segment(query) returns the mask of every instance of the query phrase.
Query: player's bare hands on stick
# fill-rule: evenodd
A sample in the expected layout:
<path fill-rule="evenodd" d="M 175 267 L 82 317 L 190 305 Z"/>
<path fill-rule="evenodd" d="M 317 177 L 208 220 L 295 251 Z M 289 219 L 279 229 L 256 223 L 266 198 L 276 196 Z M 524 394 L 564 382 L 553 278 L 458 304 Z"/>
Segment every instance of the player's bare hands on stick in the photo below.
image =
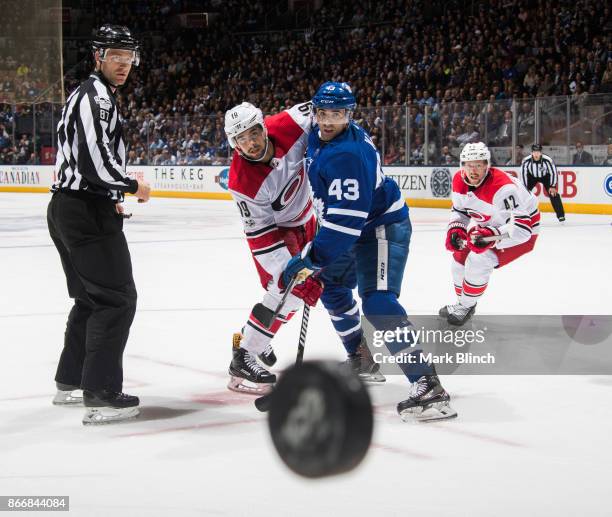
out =
<path fill-rule="evenodd" d="M 557 188 L 553 187 L 550 187 L 548 192 L 551 197 L 553 197 L 557 196 L 558 190 L 557 192 Z"/>
<path fill-rule="evenodd" d="M 151 187 L 149 183 L 141 180 L 137 180 L 138 184 L 138 188 L 134 195 L 138 198 L 138 202 L 141 203 L 147 202 L 150 198 Z"/>

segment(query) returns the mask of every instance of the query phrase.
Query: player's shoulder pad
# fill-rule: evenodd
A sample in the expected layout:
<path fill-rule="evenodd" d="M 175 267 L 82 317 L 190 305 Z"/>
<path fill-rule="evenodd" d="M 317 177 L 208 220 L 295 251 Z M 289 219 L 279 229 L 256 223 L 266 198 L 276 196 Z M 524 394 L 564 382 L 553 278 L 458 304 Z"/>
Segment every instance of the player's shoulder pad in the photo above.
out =
<path fill-rule="evenodd" d="M 272 169 L 261 164 L 252 163 L 240 156 L 238 152 L 234 150 L 234 155 L 230 167 L 228 182 L 228 189 L 241 195 L 249 198 L 255 200 L 264 182 Z"/>
<path fill-rule="evenodd" d="M 453 177 L 452 184 L 452 191 L 455 193 L 464 195 L 468 193 L 468 186 L 464 180 L 463 177 L 464 172 L 463 169 L 459 169 Z"/>
<path fill-rule="evenodd" d="M 299 103 L 284 111 L 289 114 L 296 123 L 301 127 L 310 129 L 312 126 L 312 121 L 313 111 L 312 102 L 308 101 L 309 102 Z"/>
<path fill-rule="evenodd" d="M 484 201 L 493 204 L 496 197 L 500 194 L 504 197 L 509 193 L 516 190 L 516 185 L 509 175 L 500 169 L 492 167 L 489 171 L 490 176 L 478 189 L 478 197 Z"/>
<path fill-rule="evenodd" d="M 290 149 L 301 136 L 310 131 L 311 124 L 311 120 L 310 116 L 295 115 L 295 112 L 290 113 L 290 110 L 286 110 L 277 114 L 269 116 L 264 119 L 268 135 L 276 147 L 285 153 Z"/>
<path fill-rule="evenodd" d="M 323 168 L 325 170 L 328 177 L 360 177 L 364 175 L 366 170 L 366 165 L 362 156 L 356 148 L 343 146 L 335 149 L 335 152 L 329 155 Z"/>

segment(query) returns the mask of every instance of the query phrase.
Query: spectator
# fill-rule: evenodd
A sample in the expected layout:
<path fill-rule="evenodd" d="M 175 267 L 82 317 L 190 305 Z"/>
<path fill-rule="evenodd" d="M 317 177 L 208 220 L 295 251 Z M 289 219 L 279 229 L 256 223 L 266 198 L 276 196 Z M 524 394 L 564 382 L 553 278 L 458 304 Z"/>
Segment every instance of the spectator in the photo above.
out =
<path fill-rule="evenodd" d="M 171 154 L 169 148 L 166 144 L 162 150 L 161 154 L 159 154 L 157 158 L 156 165 L 167 166 L 173 166 L 177 164 L 176 156 Z"/>
<path fill-rule="evenodd" d="M 591 165 L 594 163 L 593 158 L 591 154 L 585 150 L 582 142 L 578 141 L 576 144 L 576 152 L 573 156 L 572 160 L 572 164 L 577 165 Z"/>
<path fill-rule="evenodd" d="M 607 144 L 607 156 L 602 163 L 602 165 L 607 166 L 612 166 L 612 143 Z"/>
<path fill-rule="evenodd" d="M 524 158 L 525 158 L 524 149 L 524 145 L 522 144 L 518 144 L 515 149 L 516 155 L 516 160 L 513 160 L 512 157 L 506 162 L 506 165 L 511 166 L 509 165 L 521 164 Z"/>
<path fill-rule="evenodd" d="M 507 146 L 512 140 L 512 127 L 513 129 L 512 112 L 508 110 L 504 112 L 504 120 L 498 129 L 497 134 L 494 139 L 495 145 L 500 146 Z"/>
<path fill-rule="evenodd" d="M 390 144 L 384 158 L 384 164 L 387 165 L 393 165 L 398 163 L 400 159 L 400 154 L 399 152 L 393 144 Z"/>
<path fill-rule="evenodd" d="M 443 146 L 439 158 L 439 163 L 443 165 L 459 165 L 459 159 L 451 153 L 448 146 Z"/>

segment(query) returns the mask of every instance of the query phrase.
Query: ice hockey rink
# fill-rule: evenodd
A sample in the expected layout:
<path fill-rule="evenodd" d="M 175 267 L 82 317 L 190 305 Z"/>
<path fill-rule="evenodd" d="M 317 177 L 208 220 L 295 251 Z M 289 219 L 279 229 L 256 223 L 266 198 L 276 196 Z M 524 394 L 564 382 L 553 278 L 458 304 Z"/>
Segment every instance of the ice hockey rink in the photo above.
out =
<path fill-rule="evenodd" d="M 443 378 L 460 418 L 428 424 L 403 423 L 395 413 L 395 404 L 406 396 L 406 380 L 396 377 L 370 389 L 375 405 L 375 428 L 372 448 L 359 468 L 343 476 L 308 482 L 287 470 L 272 447 L 264 415 L 255 411 L 251 397 L 226 390 L 232 333 L 239 329 L 262 292 L 242 232 L 237 210 L 232 202 L 155 198 L 143 206 L 129 198 L 125 210 L 134 214 L 125 224 L 140 301 L 124 359 L 125 391 L 141 396 L 141 416 L 132 422 L 91 428 L 81 425 L 82 409 L 52 407 L 55 367 L 62 345 L 66 317 L 71 305 L 57 253 L 48 236 L 45 216 L 48 194 L 0 194 L 0 347 L 0 495 L 69 495 L 70 515 L 97 516 L 362 516 L 609 516 L 612 421 L 612 376 L 451 376 Z M 570 214 L 564 227 L 546 212 L 535 252 L 494 273 L 489 288 L 479 305 L 479 314 L 610 314 L 612 310 L 612 216 Z M 412 209 L 413 235 L 401 300 L 411 314 L 431 314 L 453 299 L 448 252 L 443 248 L 447 210 Z M 311 314 L 305 357 L 343 360 L 343 350 L 323 309 L 319 305 Z M 278 334 L 275 344 L 280 370 L 294 361 L 299 323 L 298 317 Z"/>

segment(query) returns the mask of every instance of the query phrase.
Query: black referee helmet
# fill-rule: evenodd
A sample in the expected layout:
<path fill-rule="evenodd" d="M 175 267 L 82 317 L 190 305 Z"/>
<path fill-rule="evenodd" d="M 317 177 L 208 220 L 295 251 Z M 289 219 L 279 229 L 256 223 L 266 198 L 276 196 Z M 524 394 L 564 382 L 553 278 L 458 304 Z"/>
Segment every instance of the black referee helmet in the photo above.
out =
<path fill-rule="evenodd" d="M 132 35 L 128 27 L 120 25 L 108 24 L 104 24 L 98 30 L 92 42 L 92 48 L 94 52 L 99 51 L 101 59 L 104 59 L 104 54 L 107 49 L 119 49 L 132 50 L 134 54 L 133 64 L 138 67 L 140 59 L 140 50 L 139 43 Z"/>

